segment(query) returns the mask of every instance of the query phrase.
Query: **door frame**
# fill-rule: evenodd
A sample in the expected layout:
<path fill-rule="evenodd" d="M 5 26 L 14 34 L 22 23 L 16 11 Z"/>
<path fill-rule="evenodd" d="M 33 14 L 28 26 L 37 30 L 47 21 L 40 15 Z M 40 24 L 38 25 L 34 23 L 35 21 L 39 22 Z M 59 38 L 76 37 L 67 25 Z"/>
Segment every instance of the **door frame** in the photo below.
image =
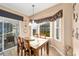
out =
<path fill-rule="evenodd" d="M 4 50 L 4 24 L 6 22 L 6 23 L 10 23 L 14 25 L 17 25 L 18 24 L 18 26 L 16 26 L 16 31 L 15 32 L 17 31 L 17 28 L 19 28 L 19 20 L 11 19 L 10 18 L 2 17 L 2 16 L 0 16 L 0 19 L 2 23 L 2 51 L 0 53 L 1 55 L 4 55 L 4 52 L 7 51 L 17 46 L 16 45 L 12 47 Z M 15 33 L 14 42 L 15 40 L 17 41 L 16 39 L 16 34 Z M 18 34 L 19 34 L 20 29 L 18 29 Z M 13 22 L 15 22 L 14 24 Z M 17 44 L 17 43 L 15 42 Z M 11 21 L 11 22 L 10 21 Z M 11 22 L 12 22 L 12 23 Z"/>

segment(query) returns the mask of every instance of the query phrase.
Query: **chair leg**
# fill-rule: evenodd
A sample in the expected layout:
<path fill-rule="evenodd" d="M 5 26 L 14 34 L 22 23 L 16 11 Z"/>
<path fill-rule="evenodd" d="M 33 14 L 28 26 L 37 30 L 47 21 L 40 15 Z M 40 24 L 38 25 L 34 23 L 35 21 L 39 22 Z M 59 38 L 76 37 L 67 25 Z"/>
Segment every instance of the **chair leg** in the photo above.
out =
<path fill-rule="evenodd" d="M 17 47 L 17 54 L 19 57 L 19 51 L 20 53 L 19 47 Z"/>
<path fill-rule="evenodd" d="M 21 56 L 23 56 L 23 48 L 21 48 Z"/>
<path fill-rule="evenodd" d="M 24 56 L 26 56 L 26 49 L 24 49 Z"/>
<path fill-rule="evenodd" d="M 29 48 L 29 56 L 31 56 L 31 50 Z"/>

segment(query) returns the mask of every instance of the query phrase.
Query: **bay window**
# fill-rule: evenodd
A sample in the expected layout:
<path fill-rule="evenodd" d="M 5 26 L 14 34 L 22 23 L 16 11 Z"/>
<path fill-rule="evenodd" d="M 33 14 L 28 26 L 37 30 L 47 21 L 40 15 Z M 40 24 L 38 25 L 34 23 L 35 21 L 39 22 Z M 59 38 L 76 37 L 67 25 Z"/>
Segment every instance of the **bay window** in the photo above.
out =
<path fill-rule="evenodd" d="M 57 40 L 61 40 L 61 18 L 59 18 L 55 20 L 54 23 L 54 39 Z"/>

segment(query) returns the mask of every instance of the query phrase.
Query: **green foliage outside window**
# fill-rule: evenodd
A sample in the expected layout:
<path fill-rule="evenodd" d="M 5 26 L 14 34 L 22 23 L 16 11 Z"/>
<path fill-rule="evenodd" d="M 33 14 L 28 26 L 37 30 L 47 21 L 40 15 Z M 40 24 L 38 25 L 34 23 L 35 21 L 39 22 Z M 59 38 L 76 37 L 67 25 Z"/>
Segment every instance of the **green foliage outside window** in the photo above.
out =
<path fill-rule="evenodd" d="M 50 36 L 50 24 L 48 23 L 46 24 L 44 24 L 40 26 L 40 34 L 44 35 L 48 37 Z"/>

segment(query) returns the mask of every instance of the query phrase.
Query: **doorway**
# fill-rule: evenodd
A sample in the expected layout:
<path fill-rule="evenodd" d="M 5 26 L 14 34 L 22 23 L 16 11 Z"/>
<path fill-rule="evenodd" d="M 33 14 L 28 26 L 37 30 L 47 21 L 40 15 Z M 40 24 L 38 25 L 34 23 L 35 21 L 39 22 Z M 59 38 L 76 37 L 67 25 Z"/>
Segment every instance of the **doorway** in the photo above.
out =
<path fill-rule="evenodd" d="M 16 46 L 17 42 L 17 37 L 19 33 L 19 21 L 17 20 L 4 17 L 1 17 L 0 15 L 0 53 L 2 53 L 3 55 L 4 51 L 5 51 L 11 48 Z"/>

